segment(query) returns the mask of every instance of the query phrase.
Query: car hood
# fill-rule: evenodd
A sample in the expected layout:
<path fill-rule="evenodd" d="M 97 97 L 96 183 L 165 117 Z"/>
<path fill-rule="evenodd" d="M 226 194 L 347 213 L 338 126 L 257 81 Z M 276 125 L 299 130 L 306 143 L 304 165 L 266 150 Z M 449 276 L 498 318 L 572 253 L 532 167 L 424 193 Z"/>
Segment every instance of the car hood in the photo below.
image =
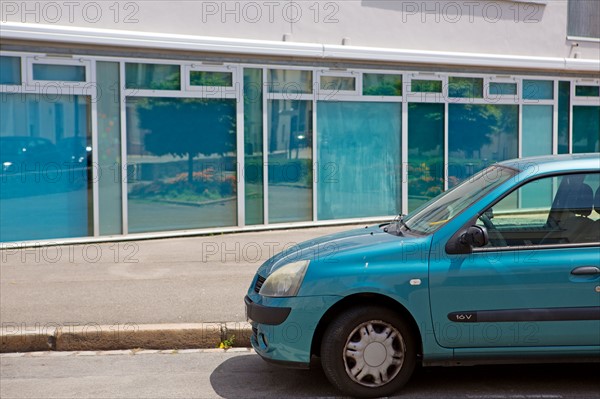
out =
<path fill-rule="evenodd" d="M 430 237 L 408 236 L 398 236 L 386 233 L 380 225 L 376 225 L 363 228 L 351 230 L 321 237 L 298 244 L 274 256 L 268 260 L 259 268 L 258 272 L 262 277 L 267 277 L 276 270 L 287 264 L 303 260 L 310 260 L 311 264 L 317 262 L 323 264 L 338 264 L 341 260 L 345 260 L 358 258 L 365 259 L 370 255 L 386 253 L 391 250 L 397 253 L 399 249 L 407 244 L 429 242 Z"/>

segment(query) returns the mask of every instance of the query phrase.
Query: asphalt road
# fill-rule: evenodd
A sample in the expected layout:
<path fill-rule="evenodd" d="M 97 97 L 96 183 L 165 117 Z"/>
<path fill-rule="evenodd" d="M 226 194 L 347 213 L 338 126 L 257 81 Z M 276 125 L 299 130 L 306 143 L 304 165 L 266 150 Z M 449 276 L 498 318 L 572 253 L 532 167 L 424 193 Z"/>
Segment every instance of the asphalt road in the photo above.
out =
<path fill-rule="evenodd" d="M 224 352 L 215 350 L 194 353 L 154 354 L 90 354 L 58 353 L 19 357 L 4 354 L 0 358 L 0 395 L 3 399 L 16 398 L 230 398 L 309 398 L 337 397 L 337 392 L 330 386 L 318 364 L 310 371 L 282 369 L 265 363 L 255 354 L 246 350 Z M 513 399 L 596 399 L 600 397 L 600 364 L 488 366 L 462 368 L 433 368 L 419 369 L 398 397 L 409 399 L 418 398 Z"/>
<path fill-rule="evenodd" d="M 4 325 L 16 325 L 25 327 L 99 324 L 103 325 L 219 322 L 245 321 L 244 297 L 258 267 L 274 254 L 294 247 L 297 243 L 358 226 L 338 226 L 281 231 L 272 231 L 144 241 L 34 248 L 8 248 L 0 252 L 0 322 Z"/>

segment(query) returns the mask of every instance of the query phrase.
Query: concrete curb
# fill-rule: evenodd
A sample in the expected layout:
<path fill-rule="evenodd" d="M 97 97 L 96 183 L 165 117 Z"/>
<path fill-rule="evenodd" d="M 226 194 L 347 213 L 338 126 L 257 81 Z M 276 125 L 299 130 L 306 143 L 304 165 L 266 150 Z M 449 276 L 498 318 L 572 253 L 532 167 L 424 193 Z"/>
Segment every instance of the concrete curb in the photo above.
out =
<path fill-rule="evenodd" d="M 90 324 L 83 326 L 70 326 L 42 328 L 4 328 L 0 333 L 0 353 L 47 351 L 102 351 L 136 349 L 153 349 L 157 350 L 176 349 L 205 349 L 218 348 L 220 343 L 234 337 L 233 347 L 250 347 L 250 338 L 252 333 L 251 324 L 244 322 L 222 323 L 173 324 L 137 325 L 132 323 L 118 326 L 103 326 L 95 324 Z"/>

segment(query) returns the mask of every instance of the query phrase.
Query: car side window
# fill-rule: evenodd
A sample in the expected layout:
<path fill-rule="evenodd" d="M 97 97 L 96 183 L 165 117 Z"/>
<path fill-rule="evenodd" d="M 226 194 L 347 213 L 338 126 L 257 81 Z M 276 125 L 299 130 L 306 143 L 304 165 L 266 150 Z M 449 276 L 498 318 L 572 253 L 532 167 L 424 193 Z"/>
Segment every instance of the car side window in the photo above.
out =
<path fill-rule="evenodd" d="M 600 173 L 580 173 L 544 178 L 532 181 L 520 187 L 481 214 L 477 221 L 477 225 L 486 227 L 489 237 L 488 247 L 499 247 L 594 243 L 600 241 Z"/>

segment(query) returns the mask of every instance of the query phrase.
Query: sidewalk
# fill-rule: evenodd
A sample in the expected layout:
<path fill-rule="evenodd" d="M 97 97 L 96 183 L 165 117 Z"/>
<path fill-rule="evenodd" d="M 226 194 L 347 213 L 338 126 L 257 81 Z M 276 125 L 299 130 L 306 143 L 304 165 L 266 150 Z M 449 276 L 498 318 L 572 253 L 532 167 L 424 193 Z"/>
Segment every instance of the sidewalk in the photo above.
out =
<path fill-rule="evenodd" d="M 222 323 L 245 323 L 244 297 L 258 266 L 272 255 L 303 241 L 364 225 L 246 233 L 199 237 L 129 242 L 20 249 L 8 249 L 0 252 L 0 322 L 4 331 L 21 332 L 37 330 L 68 329 L 73 330 L 73 326 L 108 326 L 113 333 L 131 325 L 184 324 L 212 323 L 222 336 L 227 334 Z"/>

